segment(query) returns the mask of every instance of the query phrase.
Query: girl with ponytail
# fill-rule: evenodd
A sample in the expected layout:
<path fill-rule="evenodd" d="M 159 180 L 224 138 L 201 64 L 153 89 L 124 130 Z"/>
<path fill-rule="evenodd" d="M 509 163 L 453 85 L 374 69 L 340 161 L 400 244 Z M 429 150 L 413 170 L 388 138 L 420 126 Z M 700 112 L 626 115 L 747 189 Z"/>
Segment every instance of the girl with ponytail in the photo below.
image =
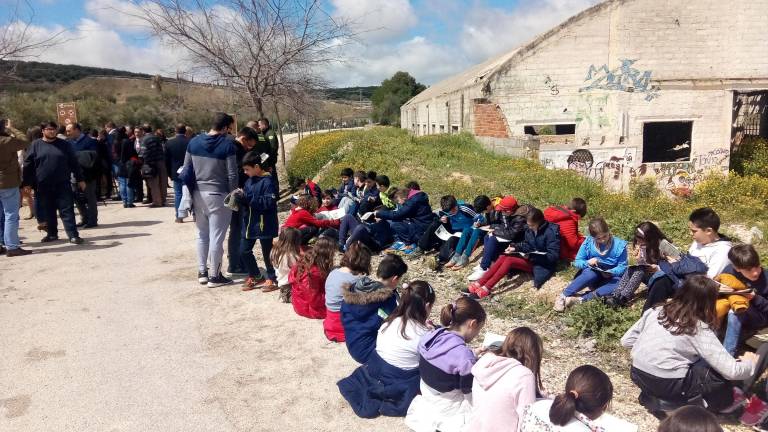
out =
<path fill-rule="evenodd" d="M 541 431 L 554 432 L 578 432 L 611 431 L 634 432 L 638 430 L 637 426 L 605 413 L 612 399 L 613 393 L 613 386 L 608 376 L 602 370 L 590 365 L 584 365 L 573 370 L 568 377 L 564 392 L 556 396 L 554 400 L 545 399 L 534 403 L 527 408 L 523 417 L 519 432 L 537 432 Z"/>
<path fill-rule="evenodd" d="M 432 329 L 427 320 L 435 300 L 435 291 L 428 282 L 418 280 L 402 285 L 399 304 L 382 324 L 378 332 L 375 348 L 364 365 L 360 366 L 350 377 L 341 380 L 337 383 L 342 395 L 350 404 L 357 415 L 364 418 L 371 418 L 379 415 L 394 416 L 404 416 L 412 400 L 419 393 L 419 358 L 418 347 L 420 339 Z"/>
<path fill-rule="evenodd" d="M 442 308 L 440 316 L 442 327 L 427 333 L 420 341 L 418 346 L 420 383 L 421 394 L 415 398 L 408 409 L 405 421 L 406 425 L 416 432 L 432 432 L 436 430 L 443 432 L 461 431 L 466 427 L 471 413 L 472 403 L 471 395 L 473 379 L 471 370 L 477 359 L 474 352 L 467 346 L 479 333 L 486 321 L 486 314 L 483 308 L 476 300 L 466 297 L 462 297 Z"/>

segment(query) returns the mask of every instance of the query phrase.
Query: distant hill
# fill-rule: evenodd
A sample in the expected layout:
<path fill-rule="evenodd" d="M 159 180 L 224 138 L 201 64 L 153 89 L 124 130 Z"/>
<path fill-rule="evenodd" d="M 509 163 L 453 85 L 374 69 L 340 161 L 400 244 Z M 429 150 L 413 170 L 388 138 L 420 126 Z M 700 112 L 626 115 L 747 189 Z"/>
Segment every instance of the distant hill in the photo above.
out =
<path fill-rule="evenodd" d="M 365 101 L 370 100 L 374 91 L 379 87 L 377 86 L 366 86 L 362 87 L 331 88 L 324 91 L 325 95 L 327 99 L 336 100 L 344 100 L 357 101 L 361 98 Z"/>

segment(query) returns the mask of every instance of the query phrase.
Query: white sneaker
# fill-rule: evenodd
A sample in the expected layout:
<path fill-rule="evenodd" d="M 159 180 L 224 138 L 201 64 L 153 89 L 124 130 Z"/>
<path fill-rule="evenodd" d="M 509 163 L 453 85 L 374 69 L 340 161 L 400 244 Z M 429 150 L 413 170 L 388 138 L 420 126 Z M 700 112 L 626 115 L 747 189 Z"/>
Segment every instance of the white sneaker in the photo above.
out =
<path fill-rule="evenodd" d="M 575 305 L 581 304 L 582 302 L 582 297 L 573 296 L 565 298 L 565 308 L 569 308 Z"/>
<path fill-rule="evenodd" d="M 486 270 L 483 270 L 479 265 L 474 268 L 472 273 L 468 276 L 468 280 L 471 281 L 476 281 L 478 280 L 485 274 Z"/>
<path fill-rule="evenodd" d="M 566 307 L 566 303 L 565 305 L 566 299 L 561 295 L 559 295 L 556 299 L 553 308 L 554 311 L 559 312 L 563 312 Z"/>

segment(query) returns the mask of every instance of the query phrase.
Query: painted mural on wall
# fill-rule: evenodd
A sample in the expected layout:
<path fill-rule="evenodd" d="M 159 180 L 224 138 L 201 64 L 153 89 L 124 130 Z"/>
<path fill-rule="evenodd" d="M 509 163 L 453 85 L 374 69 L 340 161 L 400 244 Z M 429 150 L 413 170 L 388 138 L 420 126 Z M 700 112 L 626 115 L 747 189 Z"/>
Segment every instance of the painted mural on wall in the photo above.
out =
<path fill-rule="evenodd" d="M 638 150 L 634 147 L 613 147 L 611 148 L 580 148 L 573 150 L 541 150 L 539 154 L 540 162 L 546 167 L 552 169 L 566 169 L 574 171 L 588 178 L 601 182 L 608 188 L 615 190 L 627 190 L 631 181 L 640 178 L 655 178 L 659 188 L 670 195 L 681 197 L 690 196 L 695 185 L 712 171 L 727 172 L 730 150 L 722 148 L 691 156 L 691 161 L 668 163 L 639 163 L 637 158 Z"/>
<path fill-rule="evenodd" d="M 597 67 L 594 64 L 590 66 L 584 81 L 590 83 L 578 90 L 581 92 L 585 92 L 593 90 L 603 90 L 642 93 L 646 94 L 645 101 L 651 101 L 659 96 L 659 87 L 651 84 L 652 70 L 639 70 L 633 66 L 639 60 L 625 59 L 621 59 L 621 65 L 611 70 L 607 64 Z"/>

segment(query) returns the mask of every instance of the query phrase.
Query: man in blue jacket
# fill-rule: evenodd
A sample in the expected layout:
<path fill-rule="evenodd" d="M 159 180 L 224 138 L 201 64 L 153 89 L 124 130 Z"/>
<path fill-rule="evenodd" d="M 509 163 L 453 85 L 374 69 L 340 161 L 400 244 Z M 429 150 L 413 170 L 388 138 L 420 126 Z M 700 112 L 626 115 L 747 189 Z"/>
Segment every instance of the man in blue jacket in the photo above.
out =
<path fill-rule="evenodd" d="M 178 124 L 175 129 L 176 133 L 175 137 L 168 140 L 166 144 L 165 161 L 168 175 L 173 184 L 174 190 L 174 194 L 175 222 L 182 223 L 184 218 L 178 218 L 178 211 L 182 196 L 182 189 L 183 183 L 179 177 L 178 171 L 183 165 L 189 141 L 186 135 L 187 127 L 183 124 Z"/>
<path fill-rule="evenodd" d="M 83 196 L 75 201 L 81 220 L 77 227 L 92 228 L 98 226 L 98 212 L 97 205 L 98 201 L 97 182 L 99 176 L 98 167 L 98 162 L 97 141 L 88 135 L 83 133 L 80 123 L 71 123 L 66 126 L 66 133 L 69 140 L 77 157 L 78 162 L 83 172 L 83 175 L 86 185 Z"/>
<path fill-rule="evenodd" d="M 225 196 L 236 189 L 238 184 L 238 170 L 236 156 L 236 142 L 230 134 L 235 119 L 224 113 L 216 113 L 210 132 L 195 137 L 190 141 L 184 163 L 185 167 L 191 164 L 195 177 L 196 187 L 192 195 L 198 234 L 197 246 L 198 258 L 198 282 L 212 288 L 232 283 L 231 279 L 225 278 L 221 271 L 223 255 L 223 245 L 233 212 L 224 205 Z M 207 267 L 210 259 L 210 268 Z"/>
<path fill-rule="evenodd" d="M 412 180 L 406 186 L 407 195 L 397 194 L 400 205 L 394 210 L 381 209 L 375 212 L 375 218 L 389 221 L 391 227 L 395 234 L 395 242 L 392 246 L 392 250 L 399 250 L 407 253 L 411 252 L 417 247 L 416 243 L 435 218 L 430 205 L 428 195 L 421 191 L 419 184 Z"/>

